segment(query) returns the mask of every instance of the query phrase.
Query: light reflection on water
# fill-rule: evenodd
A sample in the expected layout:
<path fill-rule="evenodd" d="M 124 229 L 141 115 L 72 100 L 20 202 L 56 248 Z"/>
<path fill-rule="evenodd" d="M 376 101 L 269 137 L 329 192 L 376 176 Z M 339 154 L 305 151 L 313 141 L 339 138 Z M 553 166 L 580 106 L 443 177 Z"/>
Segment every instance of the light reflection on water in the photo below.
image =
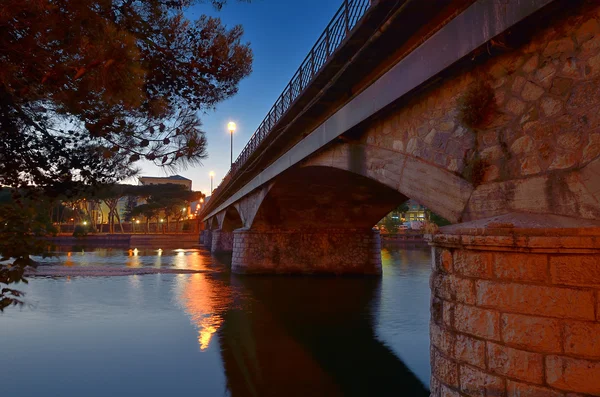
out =
<path fill-rule="evenodd" d="M 202 270 L 206 273 L 139 275 L 115 277 L 34 278 L 24 287 L 30 306 L 0 314 L 0 333 L 4 342 L 0 361 L 0 368 L 11 368 L 11 382 L 3 382 L 2 395 L 15 397 L 44 396 L 168 395 L 187 396 L 296 396 L 389 395 L 428 396 L 429 368 L 429 249 L 388 248 L 382 251 L 384 274 L 383 278 L 241 277 L 230 274 L 227 266 L 203 250 L 139 249 L 135 250 L 119 249 L 69 250 L 42 261 L 70 266 L 99 266 L 172 268 Z"/>

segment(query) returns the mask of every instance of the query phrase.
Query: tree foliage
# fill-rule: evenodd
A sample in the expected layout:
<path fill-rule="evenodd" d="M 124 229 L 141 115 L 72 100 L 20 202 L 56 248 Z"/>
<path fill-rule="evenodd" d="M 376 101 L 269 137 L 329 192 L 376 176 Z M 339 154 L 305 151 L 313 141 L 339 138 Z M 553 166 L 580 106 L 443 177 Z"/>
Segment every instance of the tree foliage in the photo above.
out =
<path fill-rule="evenodd" d="M 42 254 L 47 244 L 44 238 L 48 235 L 56 232 L 49 219 L 49 202 L 35 200 L 31 198 L 36 196 L 35 192 L 22 190 L 13 195 L 6 189 L 0 189 L 0 283 L 6 285 L 27 281 L 23 276 L 26 267 L 36 265 L 30 256 Z M 22 293 L 17 290 L 0 286 L 0 312 L 9 305 L 21 304 Z M 17 258 L 11 263 L 1 264 L 10 260 L 12 258 Z"/>
<path fill-rule="evenodd" d="M 239 81 L 251 72 L 252 53 L 249 46 L 241 41 L 243 30 L 239 25 L 228 29 L 218 18 L 203 16 L 192 22 L 184 16 L 184 9 L 198 3 L 207 2 L 220 9 L 226 0 L 94 0 L 84 1 L 62 0 L 2 0 L 0 4 L 0 186 L 19 188 L 30 186 L 42 187 L 37 200 L 20 198 L 18 191 L 14 201 L 0 204 L 0 285 L 21 281 L 24 267 L 31 263 L 30 256 L 39 252 L 41 236 L 51 232 L 47 215 L 53 213 L 52 206 L 42 212 L 39 197 L 50 197 L 49 203 L 56 202 L 58 195 L 79 198 L 82 186 L 106 185 L 135 174 L 137 162 L 143 159 L 162 167 L 177 168 L 200 163 L 206 156 L 206 140 L 198 114 L 236 93 Z M 0 309 L 20 301 L 20 292 L 0 286 Z"/>
<path fill-rule="evenodd" d="M 96 0 L 88 1 L 50 0 L 30 1 L 8 0 L 0 3 L 0 184 L 15 186 L 26 184 L 46 185 L 78 179 L 87 182 L 109 182 L 130 175 L 136 161 L 146 159 L 160 166 L 173 167 L 197 163 L 206 157 L 206 139 L 196 112 L 209 109 L 236 92 L 239 81 L 250 73 L 252 56 L 249 46 L 241 42 L 243 30 L 239 25 L 228 30 L 218 18 L 203 16 L 192 22 L 184 17 L 183 10 L 199 1 L 187 0 Z M 211 1 L 217 7 L 223 6 L 224 0 Z"/>

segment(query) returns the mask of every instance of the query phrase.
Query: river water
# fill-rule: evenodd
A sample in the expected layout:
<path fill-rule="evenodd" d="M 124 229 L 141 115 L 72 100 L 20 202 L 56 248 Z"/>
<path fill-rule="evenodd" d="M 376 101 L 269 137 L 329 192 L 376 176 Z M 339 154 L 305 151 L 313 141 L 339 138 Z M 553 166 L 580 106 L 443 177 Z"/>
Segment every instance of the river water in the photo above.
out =
<path fill-rule="evenodd" d="M 0 395 L 9 397 L 182 396 L 429 396 L 429 296 L 430 252 L 427 247 L 384 247 L 382 255 L 384 273 L 382 278 L 284 277 L 239 277 L 228 272 L 227 258 L 213 258 L 206 250 L 142 249 L 68 249 L 42 261 L 56 269 L 81 271 L 78 276 L 30 277 L 30 284 L 18 286 L 26 293 L 27 305 L 0 313 L 0 367 L 3 373 Z M 194 274 L 136 274 L 136 269 L 157 271 L 185 269 L 202 271 Z"/>

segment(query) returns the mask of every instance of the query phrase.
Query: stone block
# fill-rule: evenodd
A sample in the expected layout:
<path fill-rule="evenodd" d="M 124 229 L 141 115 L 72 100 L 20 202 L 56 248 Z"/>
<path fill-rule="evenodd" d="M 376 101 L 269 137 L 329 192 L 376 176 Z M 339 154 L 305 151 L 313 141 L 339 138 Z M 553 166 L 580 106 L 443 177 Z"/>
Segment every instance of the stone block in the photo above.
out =
<path fill-rule="evenodd" d="M 521 97 L 526 101 L 535 101 L 539 99 L 544 93 L 545 92 L 543 88 L 533 83 L 528 81 L 529 82 L 526 82 L 521 93 Z"/>
<path fill-rule="evenodd" d="M 468 306 L 457 304 L 454 310 L 454 327 L 457 331 L 478 337 L 490 340 L 500 341 L 500 322 L 499 324 L 500 315 L 498 312 L 491 310 L 487 310 L 472 306 Z"/>
<path fill-rule="evenodd" d="M 475 304 L 475 289 L 473 280 L 466 279 L 448 274 L 437 273 L 437 274 L 432 275 L 432 293 L 437 296 L 445 300 L 468 304 Z"/>
<path fill-rule="evenodd" d="M 598 54 L 588 59 L 587 64 L 586 70 L 588 78 L 589 77 L 595 77 L 599 75 L 600 73 L 600 54 Z"/>
<path fill-rule="evenodd" d="M 459 275 L 481 278 L 491 278 L 493 274 L 493 254 L 488 252 L 462 250 L 458 250 L 454 252 L 453 262 L 454 266 L 454 272 Z"/>
<path fill-rule="evenodd" d="M 556 77 L 553 81 L 550 91 L 550 93 L 561 97 L 565 97 L 569 95 L 571 91 L 573 83 L 573 80 L 569 78 Z"/>
<path fill-rule="evenodd" d="M 537 353 L 533 353 L 504 346 L 489 342 L 487 344 L 487 354 L 488 370 L 494 373 L 521 380 L 537 384 L 543 384 L 543 356 Z"/>
<path fill-rule="evenodd" d="M 575 48 L 575 44 L 571 38 L 567 37 L 556 40 L 550 41 L 543 52 L 543 57 L 557 58 L 566 53 L 572 53 Z"/>
<path fill-rule="evenodd" d="M 442 269 L 446 272 L 451 273 L 453 270 L 453 256 L 451 251 L 447 249 L 443 249 L 441 252 L 440 259 L 440 268 Z"/>
<path fill-rule="evenodd" d="M 564 350 L 566 354 L 596 359 L 600 359 L 600 324 L 593 322 L 568 321 L 565 323 L 564 336 L 565 340 L 564 345 Z"/>
<path fill-rule="evenodd" d="M 544 387 L 536 386 L 529 384 L 508 380 L 507 383 L 507 397 L 564 397 L 564 394 L 558 391 L 554 390 Z"/>
<path fill-rule="evenodd" d="M 542 86 L 547 88 L 551 86 L 552 80 L 556 73 L 556 68 L 551 64 L 553 63 L 549 63 L 537 69 L 534 74 L 535 80 Z"/>
<path fill-rule="evenodd" d="M 589 135 L 589 141 L 587 145 L 584 149 L 583 156 L 583 162 L 588 162 L 600 156 L 600 133 L 594 133 Z"/>
<path fill-rule="evenodd" d="M 445 301 L 443 304 L 443 314 L 442 312 L 443 322 L 442 320 L 443 325 L 449 328 L 453 328 L 455 323 L 454 318 L 454 314 L 456 309 L 456 305 L 455 304 L 451 302 Z"/>
<path fill-rule="evenodd" d="M 527 81 L 524 77 L 517 75 L 515 78 L 511 87 L 512 92 L 517 95 L 520 94 L 527 82 Z"/>
<path fill-rule="evenodd" d="M 481 280 L 476 282 L 477 305 L 507 312 L 546 316 L 558 318 L 565 318 L 591 320 L 595 319 L 594 308 L 594 296 L 592 291 L 588 291 L 565 288 L 509 283 L 502 283 Z"/>
<path fill-rule="evenodd" d="M 431 321 L 436 324 L 440 326 L 444 324 L 444 304 L 443 300 L 439 298 L 432 295 L 431 300 Z"/>
<path fill-rule="evenodd" d="M 522 67 L 523 72 L 528 73 L 530 73 L 534 71 L 538 67 L 539 61 L 539 55 L 535 54 L 528 59 Z"/>
<path fill-rule="evenodd" d="M 456 391 L 452 389 L 451 389 L 445 385 L 443 385 L 441 386 L 440 395 L 442 397 L 461 397 L 459 393 Z"/>
<path fill-rule="evenodd" d="M 503 151 L 500 145 L 496 145 L 485 149 L 481 152 L 481 158 L 484 159 L 489 162 L 494 162 L 502 158 L 504 155 Z"/>
<path fill-rule="evenodd" d="M 596 321 L 600 322 L 600 291 L 597 290 L 595 294 L 596 296 Z"/>
<path fill-rule="evenodd" d="M 578 286 L 589 286 L 600 287 L 600 255 L 593 256 L 591 255 L 585 256 L 575 255 L 550 256 L 550 271 L 552 282 L 556 284 Z"/>
<path fill-rule="evenodd" d="M 534 147 L 534 141 L 530 136 L 526 135 L 517 139 L 511 146 L 510 150 L 516 155 L 524 154 L 528 153 L 532 151 Z"/>
<path fill-rule="evenodd" d="M 555 98 L 548 96 L 542 99 L 540 105 L 542 110 L 547 117 L 552 117 L 560 113 L 563 109 L 562 102 Z"/>
<path fill-rule="evenodd" d="M 458 367 L 457 363 L 445 357 L 434 347 L 432 347 L 432 374 L 442 383 L 454 387 L 458 387 Z"/>
<path fill-rule="evenodd" d="M 575 33 L 576 39 L 578 44 L 580 45 L 587 41 L 591 39 L 600 32 L 600 25 L 596 19 L 593 18 L 588 20 L 579 26 Z"/>
<path fill-rule="evenodd" d="M 568 107 L 575 109 L 584 109 L 588 107 L 592 103 L 596 103 L 598 97 L 600 93 L 600 85 L 597 80 L 593 80 L 588 82 L 578 84 L 573 87 L 572 95 L 570 97 L 568 101 Z"/>
<path fill-rule="evenodd" d="M 401 180 L 398 185 L 398 191 L 411 192 L 411 196 L 417 200 L 422 204 L 432 208 L 437 208 L 438 213 L 448 219 L 457 219 L 463 211 L 473 189 L 471 185 L 459 176 L 419 159 L 411 158 L 407 158 Z"/>
<path fill-rule="evenodd" d="M 456 337 L 453 333 L 447 330 L 443 327 L 441 327 L 434 323 L 430 323 L 430 337 L 432 345 L 436 347 L 441 352 L 448 356 L 454 356 L 454 348 Z"/>
<path fill-rule="evenodd" d="M 524 176 L 532 175 L 540 173 L 541 171 L 540 163 L 537 157 L 531 157 L 531 156 L 522 160 L 521 165 L 521 175 Z"/>
<path fill-rule="evenodd" d="M 545 361 L 546 369 L 546 381 L 551 387 L 566 391 L 569 391 L 594 395 L 600 395 L 600 362 L 573 358 L 554 355 L 556 356 L 547 356 Z"/>
<path fill-rule="evenodd" d="M 460 392 L 466 395 L 474 397 L 489 396 L 505 396 L 505 385 L 503 379 L 500 377 L 489 374 L 472 367 L 464 365 L 460 367 Z"/>
<path fill-rule="evenodd" d="M 521 115 L 525 109 L 525 103 L 517 98 L 511 97 L 505 106 L 505 110 L 510 113 L 514 115 Z"/>
<path fill-rule="evenodd" d="M 439 380 L 432 374 L 430 384 L 430 396 L 428 397 L 438 397 L 440 396 L 441 388 L 441 384 Z M 433 351 L 432 353 L 432 361 L 433 359 Z"/>
<path fill-rule="evenodd" d="M 501 253 L 494 253 L 494 274 L 496 278 L 519 281 L 544 282 L 548 281 L 548 257 L 544 254 Z"/>
<path fill-rule="evenodd" d="M 486 356 L 485 342 L 463 334 L 457 334 L 455 340 L 455 345 L 454 356 L 459 363 L 466 363 L 484 369 L 486 366 L 485 362 Z"/>
<path fill-rule="evenodd" d="M 501 331 L 502 339 L 506 344 L 525 349 L 545 353 L 560 353 L 562 348 L 562 339 L 561 341 L 562 326 L 560 320 L 549 318 L 512 314 L 503 314 L 501 317 Z"/>

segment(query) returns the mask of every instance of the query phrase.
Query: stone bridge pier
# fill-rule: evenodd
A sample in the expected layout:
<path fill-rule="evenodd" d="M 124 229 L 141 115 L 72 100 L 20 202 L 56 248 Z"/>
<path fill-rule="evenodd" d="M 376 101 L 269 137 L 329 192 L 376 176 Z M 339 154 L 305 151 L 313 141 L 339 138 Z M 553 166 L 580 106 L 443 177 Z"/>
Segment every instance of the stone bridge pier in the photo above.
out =
<path fill-rule="evenodd" d="M 598 222 L 548 215 L 512 214 L 448 227 L 431 238 L 433 256 L 431 282 L 431 361 L 432 367 L 431 396 L 522 396 L 543 397 L 600 395 L 600 227 Z"/>
<path fill-rule="evenodd" d="M 234 232 L 234 252 L 232 262 L 232 271 L 239 274 L 254 273 L 263 273 L 267 274 L 280 273 L 292 274 L 305 273 L 348 274 L 377 275 L 381 274 L 380 236 L 379 230 L 365 229 L 322 229 L 314 230 L 304 229 L 262 230 L 249 230 L 239 229 Z"/>
<path fill-rule="evenodd" d="M 209 241 L 204 245 L 210 248 L 211 252 L 216 254 L 223 253 L 231 253 L 233 249 L 234 230 L 244 226 L 238 212 L 235 207 L 231 207 L 226 211 L 222 212 L 212 219 L 210 223 L 211 227 Z"/>

